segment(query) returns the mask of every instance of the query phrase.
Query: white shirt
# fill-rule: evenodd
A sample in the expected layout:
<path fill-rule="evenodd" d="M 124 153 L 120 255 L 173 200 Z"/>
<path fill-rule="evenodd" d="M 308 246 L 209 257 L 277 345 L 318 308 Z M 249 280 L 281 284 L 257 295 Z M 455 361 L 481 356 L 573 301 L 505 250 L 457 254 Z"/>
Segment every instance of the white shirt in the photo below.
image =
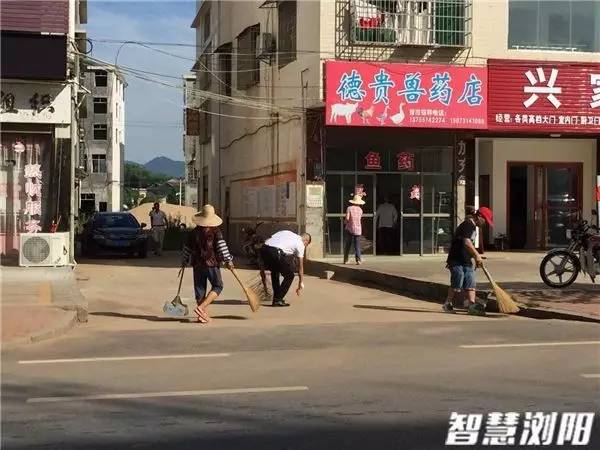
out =
<path fill-rule="evenodd" d="M 398 218 L 398 214 L 396 209 L 394 205 L 390 203 L 385 203 L 378 206 L 376 213 L 378 220 L 378 228 L 393 228 L 396 224 Z"/>
<path fill-rule="evenodd" d="M 265 245 L 280 249 L 286 254 L 291 255 L 295 255 L 301 258 L 304 256 L 305 248 L 302 237 L 288 230 L 284 230 L 276 233 L 266 240 Z"/>
<path fill-rule="evenodd" d="M 151 219 L 151 225 L 152 227 L 159 226 L 166 226 L 167 222 L 166 214 L 162 211 L 160 211 L 156 212 L 153 208 L 149 214 L 149 215 Z"/>

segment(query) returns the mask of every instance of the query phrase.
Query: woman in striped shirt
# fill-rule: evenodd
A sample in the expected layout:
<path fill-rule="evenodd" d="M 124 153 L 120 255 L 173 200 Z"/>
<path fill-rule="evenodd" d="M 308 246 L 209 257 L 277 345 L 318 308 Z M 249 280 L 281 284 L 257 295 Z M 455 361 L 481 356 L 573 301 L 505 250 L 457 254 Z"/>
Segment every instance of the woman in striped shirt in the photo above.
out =
<path fill-rule="evenodd" d="M 213 205 L 205 205 L 202 210 L 194 216 L 193 221 L 197 226 L 190 234 L 184 249 L 184 262 L 193 265 L 194 288 L 197 305 L 195 312 L 198 317 L 198 321 L 207 324 L 210 320 L 207 310 L 208 306 L 219 296 L 223 289 L 223 283 L 219 263 L 224 262 L 229 269 L 233 268 L 233 259 L 229 252 L 227 245 L 219 228 L 222 223 L 222 219 L 216 215 Z M 207 293 L 207 282 L 210 282 L 211 290 Z"/>
<path fill-rule="evenodd" d="M 363 212 L 360 206 L 365 204 L 360 195 L 355 195 L 354 198 L 349 201 L 351 205 L 347 208 L 345 220 L 345 240 L 346 238 L 344 253 L 344 264 L 348 263 L 350 248 L 354 244 L 356 264 L 361 264 L 361 257 L 360 238 L 362 234 L 362 228 L 361 221 Z"/>

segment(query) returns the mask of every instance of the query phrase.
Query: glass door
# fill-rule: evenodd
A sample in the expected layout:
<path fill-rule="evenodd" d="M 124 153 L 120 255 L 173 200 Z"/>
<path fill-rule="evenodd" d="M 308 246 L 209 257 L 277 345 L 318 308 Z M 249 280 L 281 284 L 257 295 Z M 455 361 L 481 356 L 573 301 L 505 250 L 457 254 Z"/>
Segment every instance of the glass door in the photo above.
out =
<path fill-rule="evenodd" d="M 545 167 L 545 204 L 547 205 L 545 221 L 545 247 L 555 247 L 568 245 L 568 240 L 566 236 L 566 230 L 572 227 L 580 216 L 582 208 L 582 188 L 581 165 L 553 165 Z"/>

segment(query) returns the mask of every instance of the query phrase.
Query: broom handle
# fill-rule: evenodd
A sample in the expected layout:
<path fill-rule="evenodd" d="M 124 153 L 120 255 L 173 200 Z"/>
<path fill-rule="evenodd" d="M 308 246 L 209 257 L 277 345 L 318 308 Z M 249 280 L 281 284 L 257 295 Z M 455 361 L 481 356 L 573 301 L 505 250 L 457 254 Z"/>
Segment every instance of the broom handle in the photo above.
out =
<path fill-rule="evenodd" d="M 487 269 L 483 266 L 481 266 L 482 269 L 484 273 L 488 279 L 491 284 L 494 285 L 495 285 L 495 283 L 491 276 L 491 275 Z"/>
<path fill-rule="evenodd" d="M 178 297 L 180 294 L 183 278 L 184 273 L 185 269 L 185 266 L 182 266 L 180 270 L 178 275 L 180 276 L 178 289 L 177 294 Z"/>
<path fill-rule="evenodd" d="M 245 287 L 237 272 L 235 268 L 231 267 L 229 269 L 232 273 L 240 285 L 244 290 L 245 292 Z"/>

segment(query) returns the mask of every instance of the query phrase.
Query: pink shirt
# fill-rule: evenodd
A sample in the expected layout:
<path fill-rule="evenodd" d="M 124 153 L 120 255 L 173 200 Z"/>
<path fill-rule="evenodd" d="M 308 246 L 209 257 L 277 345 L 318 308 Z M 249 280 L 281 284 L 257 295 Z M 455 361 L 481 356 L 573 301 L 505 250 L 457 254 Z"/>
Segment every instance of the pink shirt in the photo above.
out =
<path fill-rule="evenodd" d="M 363 213 L 362 209 L 359 206 L 353 205 L 347 208 L 345 220 L 346 225 L 345 228 L 350 234 L 355 235 L 362 235 L 362 231 L 361 220 Z"/>

